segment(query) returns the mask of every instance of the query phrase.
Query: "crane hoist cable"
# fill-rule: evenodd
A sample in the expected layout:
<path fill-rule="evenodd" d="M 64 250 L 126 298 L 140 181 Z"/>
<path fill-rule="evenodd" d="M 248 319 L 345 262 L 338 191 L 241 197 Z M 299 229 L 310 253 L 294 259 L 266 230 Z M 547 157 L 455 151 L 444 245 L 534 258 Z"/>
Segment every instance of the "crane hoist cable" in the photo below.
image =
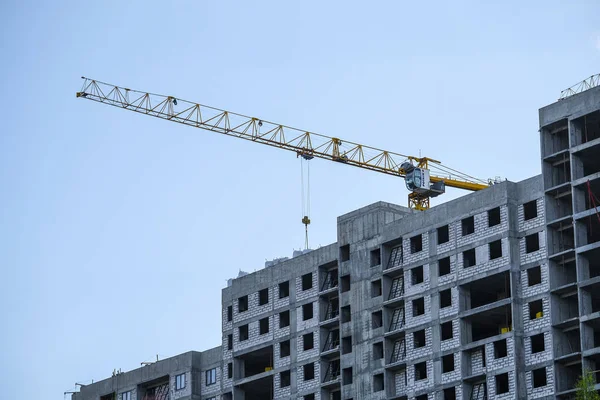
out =
<path fill-rule="evenodd" d="M 302 218 L 301 222 L 305 225 L 305 249 L 309 249 L 308 226 L 311 222 L 310 217 L 310 207 L 311 209 L 310 200 L 310 160 L 300 156 L 301 164 L 301 194 L 302 214 Z M 306 170 L 306 180 L 305 177 L 305 168 Z"/>
<path fill-rule="evenodd" d="M 315 157 L 403 178 L 409 192 L 408 199 L 409 207 L 418 210 L 427 210 L 430 206 L 430 198 L 444 193 L 446 186 L 473 191 L 482 190 L 494 183 L 490 180 L 482 180 L 448 167 L 431 158 L 410 156 L 323 135 L 264 120 L 185 100 L 172 96 L 134 90 L 83 77 L 84 82 L 81 90 L 76 93 L 77 98 L 85 99 L 178 123 L 294 152 L 299 156 L 310 159 Z M 357 117 L 357 125 L 365 126 L 369 122 Z M 423 138 L 419 132 L 416 136 Z"/>

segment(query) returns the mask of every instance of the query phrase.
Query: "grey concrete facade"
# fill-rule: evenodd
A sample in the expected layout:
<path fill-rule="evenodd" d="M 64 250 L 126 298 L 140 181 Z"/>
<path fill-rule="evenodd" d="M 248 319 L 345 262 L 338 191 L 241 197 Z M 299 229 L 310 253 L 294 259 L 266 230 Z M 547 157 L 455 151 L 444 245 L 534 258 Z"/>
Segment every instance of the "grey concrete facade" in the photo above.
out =
<path fill-rule="evenodd" d="M 571 398 L 573 394 L 573 385 L 584 369 L 595 371 L 596 382 L 600 368 L 600 261 L 600 220 L 596 206 L 600 206 L 595 198 L 600 191 L 600 87 L 596 87 L 543 108 L 539 110 L 542 166 L 544 181 L 546 227 L 550 270 L 550 306 L 554 344 L 554 367 L 557 379 L 556 388 L 557 398 Z"/>
<path fill-rule="evenodd" d="M 574 383 L 584 367 L 597 371 L 596 362 L 600 360 L 600 289 L 600 238 L 600 223 L 590 191 L 600 194 L 600 88 L 593 89 L 540 109 L 542 174 L 517 183 L 503 182 L 420 213 L 382 201 L 338 217 L 337 242 L 235 279 L 222 292 L 222 345 L 206 352 L 191 352 L 84 387 L 74 400 L 163 400 L 147 396 L 147 389 L 158 382 L 169 385 L 171 399 L 261 399 L 405 399 L 418 400 L 539 399 L 572 398 Z M 186 373 L 186 388 L 176 390 L 176 377 Z M 122 396 L 130 391 L 131 399 Z"/>

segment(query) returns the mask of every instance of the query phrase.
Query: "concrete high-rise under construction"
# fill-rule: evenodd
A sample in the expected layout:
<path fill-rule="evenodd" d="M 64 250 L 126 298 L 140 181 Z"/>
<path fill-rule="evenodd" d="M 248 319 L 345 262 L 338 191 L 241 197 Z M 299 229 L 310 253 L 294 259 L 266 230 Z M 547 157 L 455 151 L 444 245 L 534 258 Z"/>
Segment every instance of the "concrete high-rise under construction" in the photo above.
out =
<path fill-rule="evenodd" d="M 600 86 L 575 93 L 539 110 L 542 174 L 517 183 L 504 182 L 420 212 L 381 201 L 338 217 L 336 242 L 233 280 L 222 292 L 222 345 L 206 351 L 185 353 L 81 387 L 74 400 L 343 399 L 574 399 L 574 383 L 586 368 L 600 379 L 600 290 L 600 185 Z"/>

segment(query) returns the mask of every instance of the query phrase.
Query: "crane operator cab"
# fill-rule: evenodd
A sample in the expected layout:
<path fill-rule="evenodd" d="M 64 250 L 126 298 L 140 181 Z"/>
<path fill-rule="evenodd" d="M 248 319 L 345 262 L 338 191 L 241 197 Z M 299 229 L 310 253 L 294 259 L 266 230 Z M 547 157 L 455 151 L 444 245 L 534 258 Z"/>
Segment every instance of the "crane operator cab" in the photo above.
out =
<path fill-rule="evenodd" d="M 405 181 L 407 189 L 414 193 L 417 193 L 429 197 L 435 197 L 445 192 L 445 185 L 443 181 L 432 183 L 430 181 L 430 172 L 428 169 L 416 167 L 412 164 L 408 162 L 404 162 L 401 166 L 405 173 Z"/>

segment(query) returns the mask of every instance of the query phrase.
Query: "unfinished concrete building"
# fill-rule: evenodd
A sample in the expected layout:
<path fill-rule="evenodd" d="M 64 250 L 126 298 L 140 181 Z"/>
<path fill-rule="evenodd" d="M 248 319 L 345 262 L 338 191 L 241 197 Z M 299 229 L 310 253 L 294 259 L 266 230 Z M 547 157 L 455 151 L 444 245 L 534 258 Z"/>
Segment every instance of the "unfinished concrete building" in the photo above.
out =
<path fill-rule="evenodd" d="M 83 387 L 73 400 L 260 399 L 412 399 L 416 400 L 489 399 L 566 399 L 574 397 L 573 385 L 584 369 L 600 370 L 600 278 L 600 225 L 594 193 L 600 193 L 600 86 L 540 109 L 542 174 L 518 183 L 504 182 L 421 212 L 381 201 L 337 218 L 337 242 L 233 280 L 222 292 L 222 346 L 203 352 L 191 352 Z"/>

